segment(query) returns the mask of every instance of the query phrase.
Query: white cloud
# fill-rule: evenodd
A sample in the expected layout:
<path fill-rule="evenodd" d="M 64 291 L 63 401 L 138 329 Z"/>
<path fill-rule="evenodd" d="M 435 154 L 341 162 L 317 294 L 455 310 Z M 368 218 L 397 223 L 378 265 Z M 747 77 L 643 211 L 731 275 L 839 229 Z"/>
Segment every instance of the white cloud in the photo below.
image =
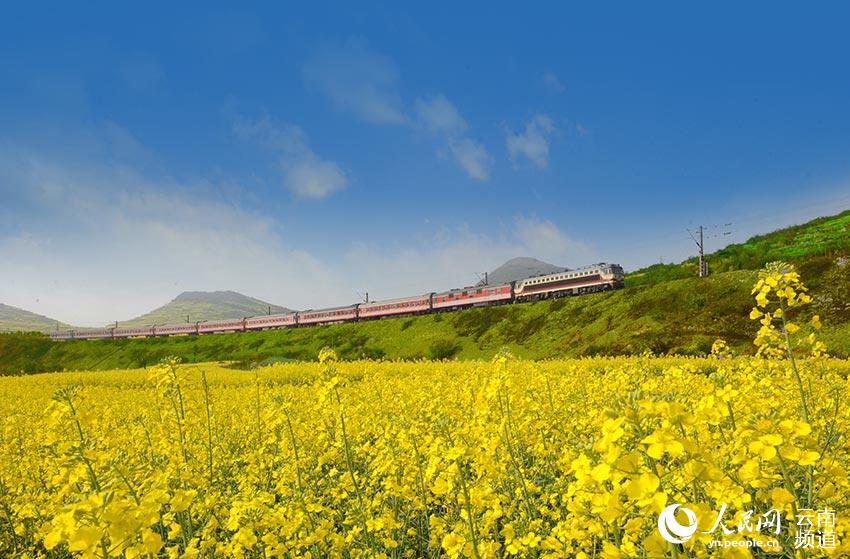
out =
<path fill-rule="evenodd" d="M 506 261 L 517 256 L 537 257 L 557 265 L 576 267 L 592 263 L 596 257 L 593 248 L 580 241 L 574 240 L 548 221 L 520 216 L 516 218 L 512 228 L 499 237 L 477 234 L 464 227 L 451 229 L 439 228 L 431 238 L 422 239 L 418 245 L 409 245 L 392 253 L 384 247 L 371 244 L 354 244 L 345 256 L 345 267 L 351 271 L 351 281 L 359 281 L 358 289 L 369 291 L 371 297 L 377 300 L 471 285 L 477 281 L 476 273 L 492 270 Z"/>
<path fill-rule="evenodd" d="M 536 114 L 526 125 L 525 130 L 522 134 L 506 131 L 506 146 L 511 159 L 516 164 L 521 157 L 526 159 L 535 166 L 539 168 L 544 168 L 548 165 L 549 157 L 549 138 L 555 131 L 552 119 L 544 114 Z"/>
<path fill-rule="evenodd" d="M 321 199 L 326 197 L 331 193 L 344 187 L 347 181 L 345 174 L 337 164 L 333 162 L 316 160 L 305 160 L 286 166 L 285 171 L 285 183 L 288 188 L 302 198 L 315 199 Z"/>
<path fill-rule="evenodd" d="M 274 124 L 268 116 L 256 121 L 237 120 L 234 124 L 234 131 L 240 138 L 258 142 L 277 153 L 285 187 L 297 197 L 306 199 L 317 200 L 325 198 L 333 193 L 346 187 L 348 180 L 346 173 L 336 162 L 323 160 L 308 147 L 303 129 L 295 125 L 286 123 Z"/>
<path fill-rule="evenodd" d="M 119 158 L 103 155 L 111 150 L 94 150 L 94 156 L 75 156 L 64 150 L 60 155 L 0 141 L 0 257 L 4 270 L 11 270 L 0 284 L 0 302 L 20 307 L 72 324 L 94 326 L 134 317 L 158 307 L 184 290 L 235 290 L 273 303 L 298 308 L 316 308 L 357 302 L 356 292 L 368 289 L 374 298 L 386 298 L 468 285 L 475 281 L 474 273 L 492 269 L 511 257 L 528 255 L 571 266 L 593 261 L 591 249 L 558 229 L 553 223 L 519 216 L 502 234 L 479 234 L 464 228 L 438 228 L 432 236 L 420 239 L 382 240 L 369 245 L 342 236 L 337 247 L 314 254 L 304 249 L 273 217 L 227 200 L 233 183 L 186 182 L 158 169 L 152 174 Z M 299 154 L 304 147 L 298 127 L 271 127 L 242 123 L 242 131 L 282 152 Z M 301 184 L 324 184 L 328 179 L 307 173 Z M 118 143 L 143 148 L 127 133 L 118 135 Z M 99 136 L 115 142 L 114 134 L 101 131 Z M 482 152 L 473 145 L 469 150 L 480 158 Z"/>
<path fill-rule="evenodd" d="M 458 165 L 471 177 L 480 181 L 488 180 L 493 158 L 481 143 L 463 135 L 467 128 L 467 124 L 454 104 L 443 95 L 438 95 L 431 100 L 417 99 L 415 106 L 419 125 L 431 133 L 442 138 L 446 143 L 452 156 Z"/>
<path fill-rule="evenodd" d="M 492 158 L 483 145 L 469 138 L 463 138 L 459 140 L 450 139 L 449 142 L 450 149 L 457 162 L 467 173 L 471 177 L 482 182 L 488 180 L 491 166 L 493 162 Z"/>
<path fill-rule="evenodd" d="M 394 124 L 421 128 L 443 139 L 457 164 L 472 178 L 483 181 L 488 179 L 492 158 L 481 143 L 462 136 L 467 129 L 467 124 L 454 104 L 443 95 L 438 95 L 430 99 L 416 99 L 413 108 L 413 118 L 407 116 L 399 89 L 399 75 L 392 59 L 371 49 L 364 40 L 352 39 L 346 42 L 325 44 L 303 67 L 303 78 L 307 86 L 317 90 L 330 100 L 331 104 L 339 110 L 351 113 L 364 121 L 375 124 Z M 314 169 L 310 176 L 318 174 L 319 169 Z M 335 173 L 328 173 L 328 178 Z"/>
<path fill-rule="evenodd" d="M 519 217 L 504 237 L 473 233 L 467 229 L 439 229 L 432 237 L 404 243 L 400 249 L 388 244 L 341 243 L 349 246 L 342 260 L 323 260 L 281 239 L 277 224 L 269 217 L 214 200 L 214 196 L 170 179 L 151 181 L 133 169 L 107 165 L 86 167 L 52 162 L 40 155 L 8 156 L 0 159 L 0 178 L 16 177 L 13 187 L 24 193 L 25 203 L 40 219 L 19 219 L 15 224 L 18 233 L 0 239 L 0 259 L 11 273 L 0 288 L 0 301 L 78 325 L 95 326 L 143 314 L 185 290 L 236 290 L 273 303 L 299 308 L 316 308 L 357 302 L 356 291 L 369 290 L 373 298 L 389 298 L 474 284 L 476 272 L 490 270 L 516 255 L 532 255 L 558 264 L 575 265 L 591 261 L 589 247 L 571 239 L 551 222 Z"/>
<path fill-rule="evenodd" d="M 564 92 L 566 88 L 561 82 L 558 77 L 554 72 L 550 71 L 546 71 L 543 75 L 543 81 L 544 85 L 550 89 L 555 92 L 560 93 Z"/>
<path fill-rule="evenodd" d="M 467 124 L 453 103 L 452 103 L 443 95 L 438 95 L 429 101 L 422 99 L 417 99 L 415 105 L 418 121 L 424 128 L 435 134 L 447 134 L 451 136 L 462 134 L 467 129 Z"/>
<path fill-rule="evenodd" d="M 517 236 L 530 255 L 555 263 L 569 263 L 572 268 L 576 266 L 575 259 L 585 259 L 591 256 L 592 250 L 586 243 L 571 238 L 550 221 L 523 217 L 516 217 L 515 223 Z"/>
<path fill-rule="evenodd" d="M 312 57 L 308 60 L 303 69 L 303 78 L 307 86 L 315 89 L 328 98 L 338 110 L 349 112 L 368 122 L 378 124 L 403 124 L 407 122 L 398 88 L 398 72 L 391 59 L 370 49 L 364 40 L 353 39 L 341 44 L 326 44 Z"/>
<path fill-rule="evenodd" d="M 0 301 L 75 324 L 93 326 L 130 318 L 160 306 L 183 290 L 235 289 L 274 303 L 293 306 L 312 300 L 319 304 L 331 302 L 342 288 L 342 281 L 314 256 L 297 247 L 290 246 L 279 236 L 277 223 L 267 217 L 221 201 L 213 186 L 182 183 L 170 177 L 151 179 L 134 169 L 115 162 L 62 161 L 39 153 L 4 148 L 0 161 L 0 195 L 12 205 L 1 228 L 0 259 L 9 273 L 0 286 Z"/>

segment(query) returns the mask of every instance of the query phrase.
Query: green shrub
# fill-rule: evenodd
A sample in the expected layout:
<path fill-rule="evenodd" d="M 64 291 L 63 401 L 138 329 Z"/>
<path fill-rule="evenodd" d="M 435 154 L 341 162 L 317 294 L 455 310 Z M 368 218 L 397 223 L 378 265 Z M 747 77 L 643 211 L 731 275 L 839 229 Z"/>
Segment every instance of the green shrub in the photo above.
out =
<path fill-rule="evenodd" d="M 456 355 L 463 347 L 456 341 L 448 339 L 438 339 L 431 343 L 428 349 L 429 358 L 435 360 L 440 360 L 449 359 Z"/>

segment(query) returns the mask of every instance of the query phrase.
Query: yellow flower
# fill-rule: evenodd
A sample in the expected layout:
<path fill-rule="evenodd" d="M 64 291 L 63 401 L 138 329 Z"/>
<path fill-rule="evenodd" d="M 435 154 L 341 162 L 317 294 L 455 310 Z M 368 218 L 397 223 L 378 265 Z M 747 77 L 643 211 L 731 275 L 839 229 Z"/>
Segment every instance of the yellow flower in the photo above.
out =
<path fill-rule="evenodd" d="M 782 443 L 782 438 L 777 435 L 764 435 L 753 441 L 748 446 L 748 448 L 751 453 L 756 454 L 765 460 L 770 460 L 777 455 L 776 447 Z"/>
<path fill-rule="evenodd" d="M 644 438 L 641 442 L 647 446 L 647 454 L 654 459 L 659 460 L 667 453 L 674 458 L 678 456 L 684 452 L 684 446 L 678 441 L 676 436 L 665 430 L 656 430 L 650 435 Z"/>
<path fill-rule="evenodd" d="M 627 494 L 630 500 L 637 501 L 642 500 L 653 495 L 660 485 L 660 481 L 657 476 L 649 472 L 645 472 L 630 481 L 627 487 Z"/>
<path fill-rule="evenodd" d="M 337 361 L 337 357 L 336 353 L 333 349 L 328 347 L 325 347 L 320 350 L 318 357 L 319 363 L 323 364 L 327 363 L 331 363 Z"/>
<path fill-rule="evenodd" d="M 99 545 L 102 537 L 102 530 L 96 526 L 81 526 L 69 537 L 69 542 L 68 549 L 73 552 L 78 551 L 85 551 Z"/>
<path fill-rule="evenodd" d="M 782 509 L 787 504 L 794 502 L 795 498 L 788 490 L 782 487 L 775 488 L 770 491 L 769 496 L 771 502 L 776 508 Z"/>
<path fill-rule="evenodd" d="M 145 551 L 150 554 L 156 555 L 162 547 L 163 543 L 160 536 L 152 530 L 148 529 L 142 530 L 142 544 Z"/>
<path fill-rule="evenodd" d="M 611 469 L 609 465 L 605 464 L 600 464 L 591 469 L 591 477 L 599 483 L 601 483 L 607 480 L 611 477 Z"/>
<path fill-rule="evenodd" d="M 197 492 L 193 491 L 177 490 L 172 498 L 170 502 L 172 512 L 181 512 L 186 510 L 190 505 Z"/>

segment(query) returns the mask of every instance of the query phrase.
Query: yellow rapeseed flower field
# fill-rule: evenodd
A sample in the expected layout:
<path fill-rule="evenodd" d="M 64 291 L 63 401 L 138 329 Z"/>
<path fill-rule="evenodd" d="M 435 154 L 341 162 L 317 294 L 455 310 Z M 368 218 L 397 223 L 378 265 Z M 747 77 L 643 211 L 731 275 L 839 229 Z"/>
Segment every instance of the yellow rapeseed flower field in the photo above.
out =
<path fill-rule="evenodd" d="M 214 365 L 184 366 L 171 362 L 152 369 L 98 373 L 60 373 L 0 379 L 0 410 L 4 419 L 0 455 L 0 547 L 1 557 L 606 557 L 665 557 L 676 551 L 656 530 L 657 514 L 673 501 L 709 516 L 727 502 L 726 524 L 732 526 L 738 513 L 778 508 L 787 519 L 805 508 L 837 510 L 836 549 L 807 552 L 841 556 L 850 553 L 847 518 L 850 458 L 844 438 L 849 429 L 847 363 L 823 358 L 797 361 L 808 398 L 809 422 L 802 421 L 794 374 L 787 362 L 745 358 L 625 358 L 522 362 L 503 354 L 492 362 L 336 362 L 326 353 L 324 363 L 276 365 L 247 373 Z M 747 548 L 709 549 L 702 534 L 683 545 L 685 556 L 751 556 Z M 785 555 L 795 556 L 791 528 L 776 536 Z M 733 533 L 721 538 L 750 538 L 758 535 Z"/>

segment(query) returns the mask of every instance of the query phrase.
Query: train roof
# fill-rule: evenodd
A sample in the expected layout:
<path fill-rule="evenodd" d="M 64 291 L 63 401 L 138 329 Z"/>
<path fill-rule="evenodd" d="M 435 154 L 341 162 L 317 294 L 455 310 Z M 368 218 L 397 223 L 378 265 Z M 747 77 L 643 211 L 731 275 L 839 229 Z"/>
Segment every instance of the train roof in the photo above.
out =
<path fill-rule="evenodd" d="M 351 305 L 346 305 L 334 307 L 326 308 L 313 309 L 309 309 L 298 311 L 299 315 L 301 313 L 324 312 L 330 311 L 351 309 L 356 307 L 356 303 Z"/>
<path fill-rule="evenodd" d="M 430 292 L 423 294 L 398 298 L 381 300 L 365 302 L 366 303 L 359 303 L 359 307 L 364 307 L 368 306 L 398 303 L 411 301 L 420 300 L 424 298 L 428 298 L 431 294 Z"/>
<path fill-rule="evenodd" d="M 556 272 L 552 272 L 540 274 L 533 276 L 529 276 L 529 278 L 533 278 L 546 276 L 560 274 L 560 273 L 581 271 L 593 268 L 612 265 L 617 267 L 617 264 L 611 264 L 603 262 L 599 262 L 601 263 L 592 264 L 575 268 L 564 268 Z"/>
<path fill-rule="evenodd" d="M 497 284 L 492 284 L 477 286 L 469 286 L 460 288 L 456 288 L 444 291 L 434 293 L 435 295 L 439 295 L 456 293 L 466 291 L 492 288 L 508 286 L 511 285 L 508 283 L 501 283 Z"/>
<path fill-rule="evenodd" d="M 282 318 L 295 315 L 299 311 L 291 311 L 293 312 L 285 313 L 255 315 L 247 317 L 245 318 L 249 320 L 253 319 L 257 319 Z"/>

